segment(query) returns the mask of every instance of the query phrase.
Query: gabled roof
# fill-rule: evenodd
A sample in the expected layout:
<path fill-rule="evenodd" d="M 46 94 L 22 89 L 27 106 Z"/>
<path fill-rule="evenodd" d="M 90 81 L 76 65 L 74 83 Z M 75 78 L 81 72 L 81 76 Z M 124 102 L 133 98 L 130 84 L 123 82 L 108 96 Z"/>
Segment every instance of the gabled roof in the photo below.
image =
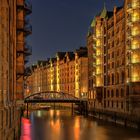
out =
<path fill-rule="evenodd" d="M 67 54 L 69 56 L 67 57 L 71 60 L 74 60 L 75 57 L 74 52 L 67 52 L 65 56 L 65 58 Z"/>
<path fill-rule="evenodd" d="M 59 58 L 61 61 L 64 57 L 66 53 L 67 52 L 57 52 L 56 57 L 60 57 Z"/>
<path fill-rule="evenodd" d="M 44 66 L 48 64 L 48 61 L 46 60 L 38 60 L 37 63 L 38 66 Z"/>
<path fill-rule="evenodd" d="M 87 57 L 87 47 L 80 47 L 80 48 L 76 50 L 76 55 L 77 53 L 78 57 Z"/>

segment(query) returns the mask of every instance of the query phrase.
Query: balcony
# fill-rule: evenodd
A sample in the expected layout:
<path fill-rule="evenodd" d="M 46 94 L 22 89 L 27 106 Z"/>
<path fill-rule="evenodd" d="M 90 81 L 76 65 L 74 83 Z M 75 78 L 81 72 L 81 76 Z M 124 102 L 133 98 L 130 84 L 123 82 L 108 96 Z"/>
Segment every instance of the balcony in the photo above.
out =
<path fill-rule="evenodd" d="M 29 62 L 29 57 L 25 55 L 24 62 L 25 64 Z"/>
<path fill-rule="evenodd" d="M 139 32 L 133 33 L 132 31 L 128 31 L 127 34 L 127 38 L 132 40 L 138 38 L 139 40 L 140 36 L 140 33 Z"/>
<path fill-rule="evenodd" d="M 31 0 L 25 0 L 25 2 L 24 7 L 27 15 L 31 14 L 32 12 L 32 5 Z"/>
<path fill-rule="evenodd" d="M 26 11 L 24 12 L 28 15 L 32 13 L 32 5 L 31 0 L 17 0 L 17 8 L 24 10 Z"/>
<path fill-rule="evenodd" d="M 127 6 L 127 12 L 132 12 L 132 10 L 134 10 L 138 8 L 140 8 L 140 4 L 138 2 L 136 3 L 129 3 Z"/>
<path fill-rule="evenodd" d="M 96 57 L 102 57 L 102 53 L 96 53 Z"/>
<path fill-rule="evenodd" d="M 127 33 L 126 34 L 128 39 L 131 39 L 132 37 L 131 31 L 127 31 Z"/>
<path fill-rule="evenodd" d="M 27 56 L 32 55 L 32 47 L 27 44 L 26 43 L 24 50 L 25 55 Z"/>
<path fill-rule="evenodd" d="M 133 26 L 131 25 L 136 25 L 140 23 L 140 17 L 139 16 L 135 16 L 129 15 L 127 19 L 127 24 Z"/>
<path fill-rule="evenodd" d="M 135 44 L 137 45 L 133 45 L 131 46 L 132 50 L 134 50 L 138 51 L 139 50 L 140 52 L 140 44 Z"/>
<path fill-rule="evenodd" d="M 25 37 L 26 36 L 32 33 L 32 26 L 28 23 L 23 20 L 17 20 L 17 31 L 22 32 L 24 32 Z M 26 23 L 26 24 L 25 25 L 25 23 Z"/>
<path fill-rule="evenodd" d="M 136 77 L 132 76 L 131 78 L 131 82 L 140 82 L 140 77 Z"/>
<path fill-rule="evenodd" d="M 96 50 L 96 44 L 93 44 L 93 49 Z"/>
<path fill-rule="evenodd" d="M 28 67 L 24 69 L 26 70 L 25 71 L 24 76 L 31 76 L 31 72 L 32 74 L 31 69 L 32 68 Z"/>
<path fill-rule="evenodd" d="M 24 30 L 25 36 L 27 36 L 31 34 L 32 32 L 32 27 L 29 23 L 28 25 L 25 25 Z"/>

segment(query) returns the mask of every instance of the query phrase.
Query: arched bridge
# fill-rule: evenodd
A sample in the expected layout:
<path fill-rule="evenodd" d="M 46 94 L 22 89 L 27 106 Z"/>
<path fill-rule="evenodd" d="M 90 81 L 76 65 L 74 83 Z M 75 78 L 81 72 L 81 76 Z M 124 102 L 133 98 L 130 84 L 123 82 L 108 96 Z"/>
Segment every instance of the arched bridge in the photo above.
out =
<path fill-rule="evenodd" d="M 75 97 L 72 95 L 67 93 L 52 91 L 47 91 L 43 92 L 32 94 L 26 97 L 25 96 L 24 102 L 27 103 L 49 103 L 53 102 L 58 103 L 77 103 L 82 101 L 86 101 L 85 100 Z"/>

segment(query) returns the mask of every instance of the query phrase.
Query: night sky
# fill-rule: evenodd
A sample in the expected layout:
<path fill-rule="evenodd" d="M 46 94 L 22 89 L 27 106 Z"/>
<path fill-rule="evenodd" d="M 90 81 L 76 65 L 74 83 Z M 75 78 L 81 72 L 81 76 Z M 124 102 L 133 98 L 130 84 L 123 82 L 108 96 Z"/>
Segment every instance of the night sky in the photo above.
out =
<path fill-rule="evenodd" d="M 33 31 L 31 36 L 29 38 L 29 43 L 31 44 L 33 52 L 32 51 L 32 55 L 30 58 L 30 64 L 34 63 L 38 60 L 44 60 L 48 58 L 49 57 L 54 57 L 57 51 L 73 51 L 80 46 L 82 46 L 86 45 L 86 36 L 91 22 L 94 16 L 100 12 L 103 8 L 104 4 L 104 1 L 105 1 L 107 9 L 112 10 L 114 5 L 119 6 L 123 5 L 123 0 L 36 0 L 32 0 L 33 11 L 32 12 L 31 19 L 31 23 L 33 27 Z"/>

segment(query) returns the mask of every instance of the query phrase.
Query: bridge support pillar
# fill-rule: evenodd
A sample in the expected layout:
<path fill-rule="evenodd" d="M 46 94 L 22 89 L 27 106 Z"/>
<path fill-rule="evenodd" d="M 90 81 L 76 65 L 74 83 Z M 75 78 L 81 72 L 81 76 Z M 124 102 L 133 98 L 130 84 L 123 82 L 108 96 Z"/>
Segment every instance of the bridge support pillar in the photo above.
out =
<path fill-rule="evenodd" d="M 28 117 L 28 102 L 27 104 L 27 119 Z"/>
<path fill-rule="evenodd" d="M 73 106 L 71 106 L 72 108 L 72 116 L 74 112 L 73 102 L 71 105 Z"/>
<path fill-rule="evenodd" d="M 88 113 L 88 104 L 89 103 L 85 102 L 85 114 L 87 117 Z"/>
<path fill-rule="evenodd" d="M 54 104 L 54 111 L 55 109 L 55 102 Z"/>

